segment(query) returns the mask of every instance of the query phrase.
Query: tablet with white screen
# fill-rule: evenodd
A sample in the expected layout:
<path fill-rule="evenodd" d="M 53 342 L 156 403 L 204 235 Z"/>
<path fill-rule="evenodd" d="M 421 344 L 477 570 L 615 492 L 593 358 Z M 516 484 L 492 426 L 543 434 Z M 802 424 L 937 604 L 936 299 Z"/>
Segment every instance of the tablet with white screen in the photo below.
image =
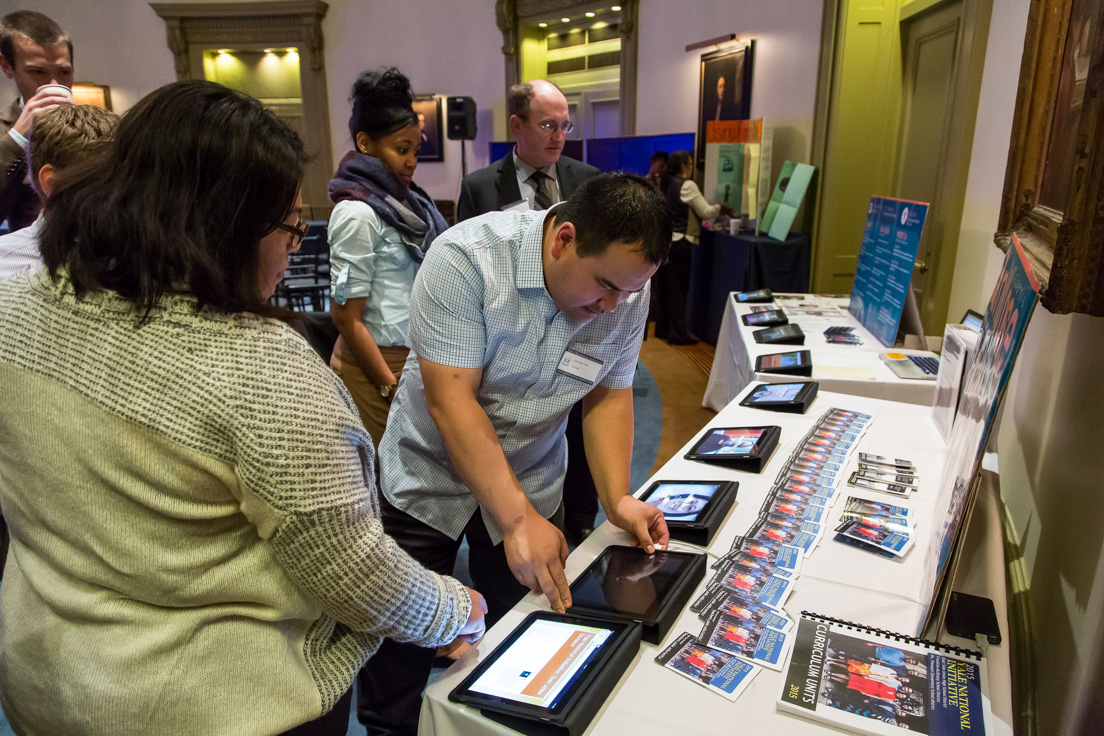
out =
<path fill-rule="evenodd" d="M 554 724 L 573 732 L 580 727 L 584 729 L 635 656 L 641 640 L 640 624 L 626 621 L 608 621 L 575 615 L 539 611 L 531 614 L 449 694 L 450 700 L 482 709 L 485 715 L 508 724 L 512 721 L 497 716 Z"/>

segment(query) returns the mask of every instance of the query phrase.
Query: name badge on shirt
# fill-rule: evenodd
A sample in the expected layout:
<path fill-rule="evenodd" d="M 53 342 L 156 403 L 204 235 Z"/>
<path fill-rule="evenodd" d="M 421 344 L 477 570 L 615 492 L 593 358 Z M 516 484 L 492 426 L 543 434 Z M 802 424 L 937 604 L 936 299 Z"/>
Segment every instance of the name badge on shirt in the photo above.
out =
<path fill-rule="evenodd" d="M 564 354 L 558 366 L 557 371 L 576 378 L 590 384 L 594 384 L 603 365 L 602 361 L 594 359 L 572 350 L 568 349 Z"/>

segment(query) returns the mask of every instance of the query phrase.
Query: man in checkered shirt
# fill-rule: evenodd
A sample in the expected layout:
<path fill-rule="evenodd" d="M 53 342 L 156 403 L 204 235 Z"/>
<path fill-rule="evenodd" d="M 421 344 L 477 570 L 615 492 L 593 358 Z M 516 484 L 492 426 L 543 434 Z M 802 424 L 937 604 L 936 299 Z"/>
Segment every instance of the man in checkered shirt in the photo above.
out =
<path fill-rule="evenodd" d="M 567 202 L 542 212 L 493 212 L 462 222 L 436 239 L 420 269 L 410 298 L 409 356 L 380 446 L 381 513 L 385 530 L 411 555 L 432 570 L 451 573 L 462 537 L 468 537 L 472 580 L 488 601 L 488 627 L 531 590 L 542 591 L 555 611 L 572 605 L 563 566 L 569 550 L 563 535 L 550 520 L 560 506 L 566 461 L 565 421 L 574 402 L 584 401 L 583 441 L 607 518 L 650 552 L 670 539 L 661 510 L 631 497 L 629 483 L 633 433 L 632 381 L 648 312 L 650 277 L 667 256 L 672 231 L 665 199 L 646 179 L 626 174 L 603 174 L 584 183 Z M 361 674 L 359 716 L 370 734 L 415 733 L 422 692 L 435 655 L 433 651 L 387 641 Z"/>

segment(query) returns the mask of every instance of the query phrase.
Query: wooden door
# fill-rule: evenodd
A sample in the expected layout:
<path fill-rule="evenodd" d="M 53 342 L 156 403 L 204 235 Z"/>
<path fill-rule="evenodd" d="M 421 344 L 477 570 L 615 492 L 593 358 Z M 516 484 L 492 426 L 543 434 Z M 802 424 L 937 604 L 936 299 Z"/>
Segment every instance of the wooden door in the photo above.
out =
<path fill-rule="evenodd" d="M 942 333 L 941 324 L 928 318 L 938 311 L 933 301 L 939 299 L 936 281 L 937 265 L 946 257 L 953 258 L 954 253 L 944 254 L 942 248 L 952 228 L 957 238 L 958 219 L 949 220 L 948 193 L 954 189 L 951 180 L 954 168 L 947 159 L 955 133 L 952 127 L 955 110 L 955 82 L 959 69 L 963 3 L 959 0 L 940 5 L 931 12 L 901 21 L 902 48 L 904 56 L 901 109 L 895 182 L 895 196 L 931 203 L 911 282 L 927 332 Z M 943 304 L 944 314 L 948 288 Z"/>

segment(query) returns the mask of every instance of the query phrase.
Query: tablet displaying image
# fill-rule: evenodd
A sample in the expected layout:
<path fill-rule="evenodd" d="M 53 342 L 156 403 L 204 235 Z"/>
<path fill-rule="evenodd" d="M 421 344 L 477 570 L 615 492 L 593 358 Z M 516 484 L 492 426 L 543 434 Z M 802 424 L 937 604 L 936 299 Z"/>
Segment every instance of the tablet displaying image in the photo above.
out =
<path fill-rule="evenodd" d="M 693 522 L 699 520 L 714 498 L 716 493 L 723 487 L 723 482 L 656 482 L 640 499 L 658 508 L 662 511 L 667 522 Z"/>
<path fill-rule="evenodd" d="M 555 709 L 561 698 L 587 666 L 595 658 L 615 630 L 610 627 L 536 618 L 514 638 L 496 651 L 484 670 L 467 688 L 471 692 L 550 710 Z"/>
<path fill-rule="evenodd" d="M 754 291 L 738 292 L 734 295 L 737 302 L 742 303 L 746 303 L 765 302 L 772 301 L 773 297 L 772 293 L 770 289 L 760 289 Z"/>
<path fill-rule="evenodd" d="M 756 333 L 765 341 L 777 340 L 778 339 L 799 336 L 803 334 L 797 325 L 787 324 L 774 327 L 768 328 Z"/>
<path fill-rule="evenodd" d="M 711 430 L 688 454 L 707 456 L 712 455 L 734 457 L 749 456 L 755 453 L 757 444 L 766 432 L 766 428 L 718 428 Z"/>
<path fill-rule="evenodd" d="M 805 387 L 809 385 L 808 381 L 796 383 L 766 384 L 759 386 L 752 394 L 747 397 L 747 403 L 751 405 L 769 403 L 789 403 L 794 401 Z"/>
<path fill-rule="evenodd" d="M 757 370 L 781 370 L 797 368 L 803 366 L 802 354 L 808 351 L 793 351 L 795 352 L 782 353 L 760 356 L 758 360 Z"/>
<path fill-rule="evenodd" d="M 783 324 L 789 321 L 784 313 L 780 310 L 768 310 L 770 311 L 755 312 L 743 315 L 742 319 L 745 325 L 752 326 L 767 326 L 777 324 Z"/>
<path fill-rule="evenodd" d="M 795 324 L 789 323 L 754 331 L 752 335 L 755 341 L 761 344 L 778 343 L 803 345 L 805 336 L 800 327 Z"/>

